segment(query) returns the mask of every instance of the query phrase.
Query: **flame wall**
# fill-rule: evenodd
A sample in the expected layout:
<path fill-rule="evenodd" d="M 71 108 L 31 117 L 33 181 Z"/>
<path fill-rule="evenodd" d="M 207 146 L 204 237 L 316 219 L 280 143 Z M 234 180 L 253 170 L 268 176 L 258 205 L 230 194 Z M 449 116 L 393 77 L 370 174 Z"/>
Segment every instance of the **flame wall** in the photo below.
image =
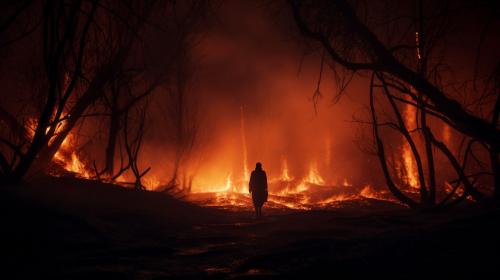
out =
<path fill-rule="evenodd" d="M 318 81 L 320 66 L 320 58 L 317 54 L 305 56 L 303 47 L 291 42 L 292 35 L 283 30 L 294 27 L 276 24 L 272 19 L 283 15 L 271 15 L 262 6 L 249 2 L 229 2 L 220 8 L 203 32 L 200 42 L 193 51 L 194 84 L 189 95 L 197 103 L 200 125 L 196 146 L 193 151 L 183 162 L 184 172 L 193 177 L 192 192 L 226 189 L 228 176 L 232 180 L 233 188 L 240 190 L 246 188 L 247 172 L 253 169 L 257 161 L 261 161 L 270 178 L 281 177 L 286 160 L 289 176 L 298 179 L 308 177 L 312 166 L 328 185 L 342 184 L 344 180 L 361 184 L 379 179 L 377 172 L 365 172 L 365 170 L 378 170 L 376 159 L 365 154 L 353 142 L 359 132 L 360 126 L 352 123 L 352 115 L 365 112 L 366 84 L 362 81 L 353 82 L 346 95 L 337 105 L 332 102 L 337 90 L 331 69 L 325 65 L 320 87 L 322 94 L 315 107 L 312 97 Z M 169 175 L 170 147 L 159 140 L 155 145 L 145 147 L 144 162 L 157 162 L 151 174 L 166 182 Z M 154 131 L 161 130 L 162 123 L 157 123 Z"/>

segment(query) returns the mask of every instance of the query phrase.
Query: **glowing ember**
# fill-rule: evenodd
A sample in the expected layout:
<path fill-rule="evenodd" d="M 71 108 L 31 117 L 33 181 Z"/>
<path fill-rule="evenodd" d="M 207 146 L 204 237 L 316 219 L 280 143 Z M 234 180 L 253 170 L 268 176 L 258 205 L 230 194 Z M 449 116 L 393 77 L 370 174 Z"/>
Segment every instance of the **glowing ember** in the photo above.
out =
<path fill-rule="evenodd" d="M 329 182 L 321 175 L 315 161 L 312 161 L 309 165 L 308 172 L 300 179 L 293 179 L 297 178 L 289 173 L 287 158 L 283 158 L 281 164 L 281 172 L 276 176 L 268 173 L 269 193 L 268 202 L 266 207 L 277 208 L 288 208 L 304 210 L 340 207 L 340 202 L 351 200 L 358 200 L 368 198 L 390 201 L 390 194 L 384 193 L 379 193 L 369 186 L 362 187 L 356 187 L 345 177 L 340 184 Z M 217 184 L 197 189 L 188 194 L 187 199 L 196 203 L 209 206 L 216 206 L 231 209 L 236 209 L 241 208 L 252 209 L 252 205 L 251 196 L 248 192 L 248 181 L 235 181 L 233 176 L 230 174 L 226 177 L 225 184 Z M 221 187 L 213 187 L 218 185 Z"/>
<path fill-rule="evenodd" d="M 278 208 L 287 208 L 305 210 L 317 208 L 338 207 L 340 202 L 365 198 L 388 200 L 383 194 L 378 193 L 368 185 L 362 189 L 356 187 L 345 177 L 340 184 L 329 182 L 320 173 L 317 162 L 314 160 L 309 163 L 307 171 L 302 178 L 294 176 L 290 172 L 287 158 L 283 157 L 279 174 L 275 177 L 268 173 L 269 194 L 267 207 Z M 235 175 L 231 172 L 224 176 L 217 176 L 218 168 L 212 178 L 225 178 L 222 182 L 216 183 L 218 179 L 212 180 L 208 177 L 195 181 L 194 188 L 188 195 L 187 199 L 208 206 L 215 206 L 228 208 L 252 208 L 251 196 L 248 192 L 249 171 L 247 164 L 247 158 L 243 109 L 241 107 L 241 118 L 240 127 L 243 158 L 241 175 Z M 77 145 L 75 135 L 71 132 L 64 140 L 53 158 L 53 162 L 66 170 L 84 178 L 91 178 L 93 173 L 81 159 L 77 150 Z M 146 190 L 153 191 L 157 190 L 161 184 L 160 180 L 156 175 L 143 177 L 142 182 Z M 36 127 L 36 122 L 30 119 L 28 129 L 34 134 Z M 128 181 L 122 175 L 116 180 L 122 182 Z M 412 167 L 411 163 L 405 162 L 405 168 Z M 55 132 L 57 133 L 64 124 L 60 124 Z M 56 176 L 61 174 L 52 174 Z"/>
<path fill-rule="evenodd" d="M 420 39 L 419 32 L 415 32 L 415 39 L 417 47 L 417 56 L 418 60 L 421 60 L 422 59 L 421 54 L 421 48 L 419 40 Z"/>
<path fill-rule="evenodd" d="M 380 195 L 375 191 L 373 189 L 370 185 L 367 185 L 361 190 L 360 195 L 366 198 L 380 199 Z"/>
<path fill-rule="evenodd" d="M 444 184 L 444 188 L 447 194 L 451 193 L 454 188 L 454 186 L 448 182 L 445 181 Z M 464 192 L 462 188 L 458 188 L 455 193 L 454 195 L 455 197 L 459 197 L 463 195 L 463 191 Z M 469 196 L 466 198 L 471 199 L 471 197 Z"/>
<path fill-rule="evenodd" d="M 358 196 L 354 194 L 342 194 L 334 196 L 324 199 L 325 200 L 321 200 L 316 204 L 322 205 L 326 205 L 334 203 L 339 202 L 350 200 L 354 200 L 354 199 L 358 198 Z"/>
<path fill-rule="evenodd" d="M 328 182 L 320 173 L 317 162 L 314 160 L 309 163 L 307 171 L 302 178 L 294 176 L 290 172 L 287 157 L 282 157 L 279 175 L 275 176 L 268 174 L 269 188 L 268 207 L 277 208 L 288 208 L 306 210 L 317 208 L 336 207 L 343 201 L 366 198 L 383 199 L 387 200 L 383 195 L 379 194 L 368 186 L 362 189 L 355 188 L 346 177 L 338 184 L 334 182 Z M 226 178 L 222 182 L 216 183 L 208 177 L 194 182 L 194 188 L 188 195 L 188 199 L 201 204 L 209 206 L 248 208 L 252 207 L 251 196 L 248 191 L 249 170 L 247 164 L 247 157 L 243 108 L 241 108 L 241 118 L 240 127 L 243 162 L 240 175 L 235 175 L 231 172 L 224 176 L 217 176 L 219 169 L 215 171 L 214 178 Z M 77 145 L 75 135 L 71 132 L 64 140 L 59 149 L 54 155 L 53 162 L 77 176 L 85 178 L 91 178 L 93 173 L 81 159 L 77 150 Z M 146 190 L 153 191 L 157 190 L 161 184 L 160 180 L 157 176 L 151 175 L 141 179 Z M 33 134 L 36 128 L 36 121 L 29 120 L 29 127 Z M 122 174 L 116 181 L 131 181 L 124 179 Z M 60 124 L 56 132 L 58 132 L 64 124 Z M 61 174 L 52 174 L 57 176 Z"/>
<path fill-rule="evenodd" d="M 399 203 L 395 198 L 386 191 L 382 191 L 374 190 L 374 189 L 371 185 L 367 185 L 365 186 L 364 186 L 360 193 L 360 196 L 367 198 L 379 200 L 395 202 L 395 203 Z"/>

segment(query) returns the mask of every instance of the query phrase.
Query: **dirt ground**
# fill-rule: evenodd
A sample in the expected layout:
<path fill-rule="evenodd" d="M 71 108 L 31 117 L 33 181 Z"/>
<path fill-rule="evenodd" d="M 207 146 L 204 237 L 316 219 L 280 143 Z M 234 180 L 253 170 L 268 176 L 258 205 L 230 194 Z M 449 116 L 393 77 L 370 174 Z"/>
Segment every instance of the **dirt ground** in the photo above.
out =
<path fill-rule="evenodd" d="M 426 212 L 410 210 L 396 204 L 373 200 L 345 201 L 341 207 L 329 210 L 301 211 L 286 209 L 265 209 L 263 220 L 255 220 L 250 210 L 232 210 L 196 206 L 159 193 L 133 191 L 116 186 L 69 178 L 44 178 L 28 184 L 4 188 L 0 191 L 2 272 L 10 276 L 2 279 L 356 279 L 363 277 L 405 279 L 472 276 L 476 279 L 495 279 L 500 269 L 500 208 L 489 206 L 467 205 L 441 212 Z"/>

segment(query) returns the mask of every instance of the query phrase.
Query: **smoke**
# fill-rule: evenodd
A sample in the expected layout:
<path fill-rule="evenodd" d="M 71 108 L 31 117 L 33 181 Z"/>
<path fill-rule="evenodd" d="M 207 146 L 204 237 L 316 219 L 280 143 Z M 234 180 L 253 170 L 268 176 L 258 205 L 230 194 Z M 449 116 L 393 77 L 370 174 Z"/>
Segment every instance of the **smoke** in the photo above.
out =
<path fill-rule="evenodd" d="M 355 79 L 341 100 L 336 105 L 333 101 L 337 88 L 330 68 L 325 65 L 320 86 L 321 96 L 315 105 L 313 97 L 318 82 L 321 59 L 317 54 L 306 54 L 304 46 L 297 44 L 290 32 L 293 27 L 287 11 L 275 12 L 269 7 L 249 1 L 228 1 L 217 10 L 200 33 L 199 43 L 192 49 L 191 60 L 193 74 L 189 94 L 193 110 L 197 112 L 199 128 L 194 149 L 182 162 L 184 175 L 193 178 L 193 191 L 201 191 L 212 185 L 224 186 L 228 176 L 240 183 L 245 176 L 245 164 L 252 170 L 256 161 L 262 162 L 270 177 L 279 177 L 286 159 L 290 175 L 296 178 L 306 177 L 312 164 L 326 181 L 332 184 L 339 183 L 346 179 L 357 184 L 370 183 L 375 177 L 363 171 L 378 169 L 375 159 L 360 150 L 354 141 L 361 127 L 352 121 L 352 115 L 364 113 L 366 87 Z M 152 144 L 146 144 L 143 162 L 154 166 L 151 173 L 166 183 L 172 166 L 172 146 L 161 142 L 161 137 Z M 162 113 L 160 108 L 155 113 Z"/>
<path fill-rule="evenodd" d="M 283 4 L 249 1 L 227 1 L 208 14 L 203 25 L 189 28 L 197 29 L 193 34 L 184 38 L 184 30 L 176 30 L 169 17 L 164 19 L 173 30 L 149 28 L 141 35 L 141 42 L 146 47 L 135 50 L 129 64 L 140 63 L 146 68 L 144 81 L 166 77 L 166 83 L 158 88 L 144 101 L 148 106 L 145 135 L 139 157 L 140 170 L 151 168 L 145 179 L 165 184 L 173 177 L 176 159 L 180 157 L 179 181 L 192 181 L 192 190 L 200 190 L 212 186 L 225 185 L 228 177 L 241 186 L 246 164 L 250 172 L 256 161 L 261 161 L 270 178 L 279 177 L 286 160 L 289 176 L 298 179 L 308 176 L 312 165 L 328 183 L 334 184 L 347 179 L 354 184 L 369 183 L 378 178 L 378 166 L 374 158 L 361 151 L 355 142 L 361 128 L 359 124 L 351 123 L 352 115 L 365 113 L 366 86 L 362 79 L 355 79 L 338 104 L 332 103 L 337 89 L 331 69 L 325 64 L 320 87 L 322 95 L 315 104 L 312 98 L 318 82 L 321 60 L 318 54 L 297 43 L 296 27 L 289 14 L 289 10 L 274 6 Z M 19 112 L 19 119 L 36 117 L 43 103 L 46 90 L 42 59 L 42 48 L 32 49 L 33 45 L 41 45 L 41 36 L 38 31 L 15 44 L 15 48 L 1 50 L 5 59 L 0 70 L 4 94 L 0 95 L 2 104 L 12 112 Z M 72 133 L 74 140 L 73 147 L 92 172 L 94 160 L 100 170 L 103 166 L 109 119 L 98 103 L 88 114 L 93 116 L 81 119 Z M 195 139 L 194 146 L 179 153 L 179 146 L 185 144 L 186 137 L 180 138 L 175 113 L 182 111 L 183 133 Z M 185 79 L 182 96 L 184 107 L 180 109 L 172 94 L 180 71 Z M 128 173 L 123 175 L 129 182 L 134 178 Z M 115 166 L 120 166 L 118 147 Z M 157 17 L 151 22 L 163 23 Z M 377 170 L 366 175 L 365 170 Z"/>

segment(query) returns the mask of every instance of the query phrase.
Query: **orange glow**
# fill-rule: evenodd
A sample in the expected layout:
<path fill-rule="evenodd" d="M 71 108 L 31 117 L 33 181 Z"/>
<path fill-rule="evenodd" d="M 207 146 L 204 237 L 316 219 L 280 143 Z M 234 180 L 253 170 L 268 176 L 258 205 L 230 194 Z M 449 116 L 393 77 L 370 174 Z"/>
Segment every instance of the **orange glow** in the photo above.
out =
<path fill-rule="evenodd" d="M 142 180 L 143 185 L 147 191 L 148 190 L 153 191 L 157 189 L 160 185 L 160 180 L 155 176 L 149 176 L 151 177 L 146 177 L 143 179 Z"/>
<path fill-rule="evenodd" d="M 450 136 L 451 138 L 450 132 L 451 134 L 450 129 L 450 127 L 448 125 L 444 124 L 442 134 L 444 142 L 447 146 L 449 146 L 451 142 L 450 141 Z"/>
<path fill-rule="evenodd" d="M 325 181 L 319 173 L 317 168 L 317 164 L 314 162 L 310 164 L 309 171 L 307 176 L 303 181 L 303 183 L 307 183 L 312 184 L 321 185 L 325 183 Z"/>
<path fill-rule="evenodd" d="M 90 175 L 87 171 L 85 165 L 79 158 L 75 152 L 71 152 L 71 160 L 67 162 L 65 162 L 65 164 L 64 168 L 69 171 L 73 172 L 81 176 L 81 177 L 88 178 L 90 177 Z"/>
<path fill-rule="evenodd" d="M 390 200 L 387 196 L 374 190 L 370 185 L 363 188 L 357 188 L 346 178 L 339 180 L 327 180 L 321 173 L 316 160 L 311 160 L 307 165 L 307 171 L 301 177 L 291 173 L 287 157 L 282 157 L 280 171 L 275 174 L 268 174 L 269 190 L 268 207 L 279 208 L 287 208 L 303 210 L 308 210 L 317 208 L 338 207 L 340 202 L 344 201 L 368 198 Z M 251 196 L 248 192 L 248 180 L 249 174 L 247 162 L 245 131 L 243 111 L 241 108 L 241 118 L 240 127 L 243 162 L 240 167 L 235 169 L 241 172 L 225 172 L 225 176 L 223 169 L 216 166 L 212 174 L 201 176 L 195 180 L 194 187 L 188 195 L 186 199 L 208 206 L 213 206 L 235 208 L 252 208 Z M 77 144 L 74 134 L 70 133 L 64 140 L 59 149 L 54 155 L 53 162 L 68 171 L 74 173 L 79 177 L 86 178 L 92 178 L 92 172 L 80 157 L 77 148 Z M 146 190 L 155 191 L 161 186 L 161 179 L 155 175 L 148 175 L 141 180 Z M 29 124 L 30 131 L 34 131 L 37 123 L 31 120 Z M 122 176 L 116 180 L 122 182 L 129 181 Z M 63 124 L 58 127 L 60 131 Z M 325 161 L 325 166 L 329 165 Z M 56 176 L 61 174 L 52 174 Z"/>
<path fill-rule="evenodd" d="M 286 159 L 284 158 L 282 161 L 281 174 L 280 179 L 283 181 L 290 181 L 294 179 L 289 175 L 288 164 Z"/>
<path fill-rule="evenodd" d="M 70 172 L 75 173 L 78 177 L 87 178 L 91 178 L 92 174 L 90 170 L 82 160 L 76 150 L 76 146 L 73 134 L 70 133 L 64 140 L 61 145 L 59 149 L 55 154 L 53 160 L 55 163 L 59 163 L 64 169 Z M 57 173 L 52 175 L 58 175 Z"/>
<path fill-rule="evenodd" d="M 242 179 L 245 183 L 245 181 L 249 181 L 250 175 L 249 177 L 248 160 L 248 156 L 246 140 L 245 129 L 244 117 L 243 106 L 241 106 L 240 109 L 240 128 L 242 145 L 243 157 L 243 177 Z"/>
<path fill-rule="evenodd" d="M 362 190 L 360 194 L 362 196 L 368 198 L 377 198 L 377 193 L 372 189 L 370 185 L 366 185 Z"/>
<path fill-rule="evenodd" d="M 342 186 L 347 187 L 352 186 L 351 182 L 350 184 L 349 181 L 346 179 L 348 178 L 344 178 L 342 185 Z"/>
<path fill-rule="evenodd" d="M 406 142 L 403 148 L 403 161 L 406 174 L 405 180 L 408 185 L 413 188 L 418 188 L 418 173 L 415 165 L 413 155 L 409 146 Z"/>
<path fill-rule="evenodd" d="M 451 192 L 454 188 L 454 186 L 450 184 L 451 183 L 445 181 L 444 184 L 444 188 L 447 194 L 451 193 Z M 454 195 L 455 197 L 459 197 L 463 195 L 463 191 L 464 192 L 462 187 L 459 187 L 456 191 Z M 470 196 L 466 196 L 468 197 L 466 198 L 470 200 L 471 198 Z"/>
<path fill-rule="evenodd" d="M 226 179 L 226 182 L 224 191 L 226 191 L 226 192 L 230 190 L 231 190 L 232 186 L 231 174 L 229 174 Z"/>
<path fill-rule="evenodd" d="M 417 52 L 417 56 L 418 60 L 421 60 L 422 57 L 421 56 L 420 45 L 419 40 L 420 40 L 419 36 L 419 32 L 415 32 L 415 38 L 417 49 L 416 47 Z"/>
<path fill-rule="evenodd" d="M 348 195 L 342 194 L 340 194 L 340 195 L 329 197 L 323 200 L 321 200 L 317 203 L 320 205 L 327 205 L 333 203 L 345 201 L 349 200 L 353 200 L 359 197 L 358 196 L 353 194 Z"/>
<path fill-rule="evenodd" d="M 308 210 L 317 208 L 334 207 L 338 207 L 340 202 L 350 200 L 357 200 L 367 198 L 388 200 L 386 201 L 392 201 L 389 194 L 385 193 L 379 193 L 369 186 L 365 186 L 364 188 L 356 187 L 346 178 L 340 181 L 342 183 L 337 184 L 333 181 L 327 181 L 321 174 L 315 161 L 310 161 L 308 171 L 302 178 L 298 179 L 289 172 L 287 159 L 283 157 L 281 165 L 281 172 L 273 176 L 273 174 L 268 174 L 269 191 L 268 202 L 268 207 L 277 208 L 289 208 L 303 210 Z M 188 194 L 187 199 L 197 203 L 209 206 L 217 206 L 227 208 L 252 208 L 251 196 L 248 192 L 248 181 L 234 181 L 235 177 L 230 174 L 225 177 L 225 182 L 213 183 L 202 188 L 198 188 Z M 197 180 L 198 184 L 203 180 Z"/>
<path fill-rule="evenodd" d="M 414 158 L 410 146 L 406 141 L 406 139 L 403 139 L 404 142 L 402 154 L 402 158 L 404 170 L 404 175 L 401 176 L 405 183 L 412 188 L 419 188 L 418 172 Z M 409 131 L 413 130 L 416 126 L 415 115 L 416 117 L 416 108 L 408 104 L 405 108 L 404 115 L 404 120 Z"/>
<path fill-rule="evenodd" d="M 71 131 L 66 137 L 61 144 L 59 148 L 54 155 L 52 161 L 56 164 L 60 166 L 67 171 L 75 174 L 79 177 L 84 178 L 91 178 L 92 173 L 85 163 L 81 160 L 77 150 L 75 137 Z M 27 123 L 29 133 L 31 137 L 34 137 L 35 132 L 37 125 L 37 121 L 34 119 L 29 119 Z M 64 125 L 64 122 L 60 122 L 57 126 L 54 134 L 56 135 L 60 132 Z M 54 141 L 55 137 L 49 139 L 49 145 Z M 47 133 L 51 127 L 47 127 L 46 131 Z M 51 174 L 57 176 L 62 174 L 55 174 Z"/>

